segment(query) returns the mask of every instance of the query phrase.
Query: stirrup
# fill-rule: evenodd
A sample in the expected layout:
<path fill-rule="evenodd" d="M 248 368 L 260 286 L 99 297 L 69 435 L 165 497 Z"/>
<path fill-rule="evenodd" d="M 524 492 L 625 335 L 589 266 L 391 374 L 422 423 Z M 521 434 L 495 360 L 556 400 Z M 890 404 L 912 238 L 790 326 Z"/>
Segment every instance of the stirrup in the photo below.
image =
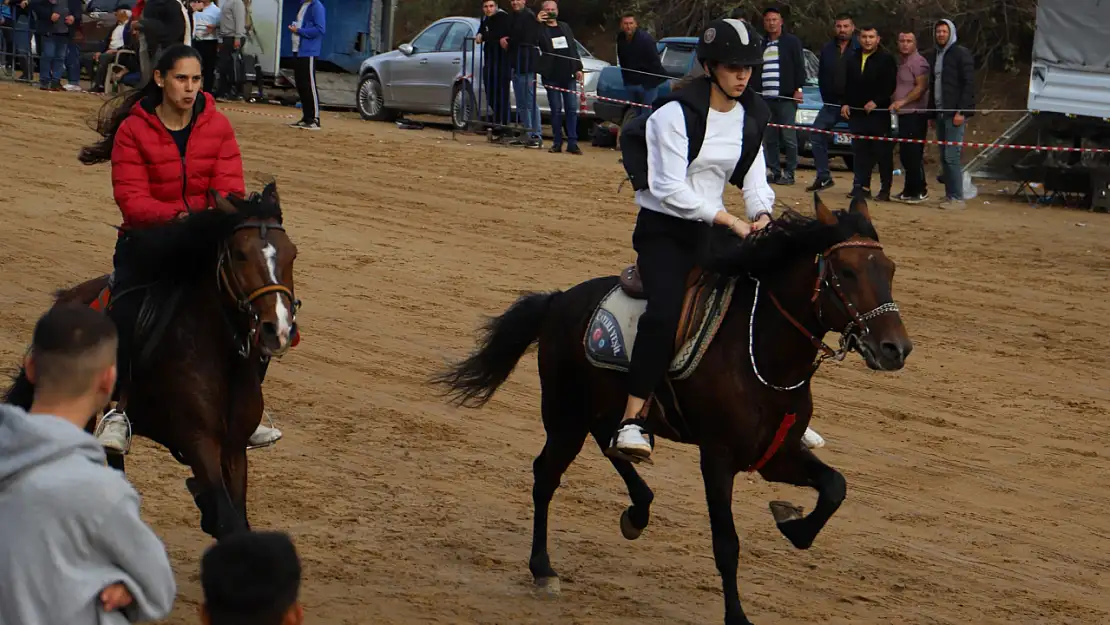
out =
<path fill-rule="evenodd" d="M 103 432 L 106 425 L 107 421 L 110 416 L 121 416 L 127 427 L 127 434 L 122 452 L 114 449 L 105 448 L 105 453 L 113 455 L 128 455 L 133 436 L 132 426 L 129 418 L 125 412 L 117 410 L 113 408 L 103 415 L 94 431 L 94 436 L 98 439 Z"/>
<path fill-rule="evenodd" d="M 248 442 L 246 449 L 247 451 L 274 446 L 281 438 L 261 445 L 252 445 Z M 268 411 L 264 410 L 263 412 L 263 416 L 268 423 L 268 428 L 275 429 L 274 423 Z"/>
<path fill-rule="evenodd" d="M 654 464 L 652 454 L 653 456 L 656 444 L 655 435 L 646 429 L 646 420 L 638 418 L 629 421 L 627 424 L 632 425 L 638 425 L 641 429 L 642 434 L 647 438 L 649 446 L 651 447 L 652 455 L 644 457 L 628 454 L 620 450 L 616 445 L 619 432 L 623 424 L 619 426 L 614 432 L 611 438 L 608 446 L 603 453 L 608 457 L 627 461 L 636 464 L 645 463 L 650 465 Z"/>

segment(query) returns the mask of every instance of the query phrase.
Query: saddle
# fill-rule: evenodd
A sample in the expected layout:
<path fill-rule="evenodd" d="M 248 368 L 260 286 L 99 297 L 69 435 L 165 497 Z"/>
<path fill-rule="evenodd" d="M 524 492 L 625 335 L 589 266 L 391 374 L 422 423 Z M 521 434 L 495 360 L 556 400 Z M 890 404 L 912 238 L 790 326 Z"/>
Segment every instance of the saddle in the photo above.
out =
<path fill-rule="evenodd" d="M 675 338 L 675 350 L 680 349 L 699 329 L 699 322 L 704 316 L 713 296 L 717 281 L 715 276 L 696 266 L 688 275 L 686 281 L 686 288 L 679 325 Z M 619 279 L 621 290 L 632 299 L 644 300 L 646 297 L 637 264 L 633 264 L 620 273 Z"/>
<path fill-rule="evenodd" d="M 135 318 L 132 322 L 133 341 L 132 346 L 133 366 L 140 366 L 148 360 L 159 343 L 180 303 L 182 294 L 181 290 L 164 283 L 147 284 L 118 288 L 114 274 L 107 277 L 106 282 L 97 295 L 89 304 L 91 309 L 110 314 L 117 302 L 126 297 L 142 297 L 142 302 L 136 309 Z"/>

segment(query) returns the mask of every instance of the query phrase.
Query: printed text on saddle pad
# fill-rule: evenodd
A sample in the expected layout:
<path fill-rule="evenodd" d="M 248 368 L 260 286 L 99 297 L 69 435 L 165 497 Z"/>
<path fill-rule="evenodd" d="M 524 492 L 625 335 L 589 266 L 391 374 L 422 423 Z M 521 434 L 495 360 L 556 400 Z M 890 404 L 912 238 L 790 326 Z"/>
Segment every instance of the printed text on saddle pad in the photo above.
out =
<path fill-rule="evenodd" d="M 670 375 L 675 379 L 684 379 L 694 371 L 715 335 L 728 308 L 735 288 L 735 279 L 722 279 L 707 275 L 689 287 L 676 341 L 675 356 L 669 368 Z M 584 340 L 586 356 L 593 366 L 627 372 L 634 347 L 639 319 L 647 307 L 647 300 L 632 297 L 618 284 L 602 300 L 592 316 Z"/>

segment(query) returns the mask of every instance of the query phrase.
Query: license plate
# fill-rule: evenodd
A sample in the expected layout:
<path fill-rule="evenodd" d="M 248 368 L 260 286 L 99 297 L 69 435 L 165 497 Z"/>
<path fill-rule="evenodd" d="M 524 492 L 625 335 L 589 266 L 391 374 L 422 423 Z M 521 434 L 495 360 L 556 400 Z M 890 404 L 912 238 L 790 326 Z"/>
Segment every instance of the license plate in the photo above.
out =
<path fill-rule="evenodd" d="M 852 142 L 851 136 L 838 133 L 834 133 L 834 143 L 840 145 L 850 145 Z"/>

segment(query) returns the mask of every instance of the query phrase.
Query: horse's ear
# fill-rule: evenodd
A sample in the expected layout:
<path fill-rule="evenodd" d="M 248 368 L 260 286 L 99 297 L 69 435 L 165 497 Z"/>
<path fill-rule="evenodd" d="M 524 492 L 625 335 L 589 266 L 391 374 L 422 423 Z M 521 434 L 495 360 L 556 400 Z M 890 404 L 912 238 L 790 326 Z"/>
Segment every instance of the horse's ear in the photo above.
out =
<path fill-rule="evenodd" d="M 871 222 L 868 205 L 865 199 L 858 195 L 857 197 L 853 198 L 849 207 L 849 212 L 861 214 L 868 222 Z"/>
<path fill-rule="evenodd" d="M 209 193 L 212 200 L 212 204 L 214 208 L 225 213 L 236 213 L 237 209 L 234 204 L 233 204 L 214 190 L 210 190 Z"/>
<path fill-rule="evenodd" d="M 277 192 L 276 180 L 274 180 L 265 185 L 262 193 L 262 197 L 265 202 L 275 205 L 280 205 L 280 201 L 278 191 Z"/>
<path fill-rule="evenodd" d="M 827 225 L 835 225 L 837 222 L 837 218 L 829 208 L 822 201 L 817 192 L 814 192 L 814 203 L 817 220 L 821 223 Z"/>

